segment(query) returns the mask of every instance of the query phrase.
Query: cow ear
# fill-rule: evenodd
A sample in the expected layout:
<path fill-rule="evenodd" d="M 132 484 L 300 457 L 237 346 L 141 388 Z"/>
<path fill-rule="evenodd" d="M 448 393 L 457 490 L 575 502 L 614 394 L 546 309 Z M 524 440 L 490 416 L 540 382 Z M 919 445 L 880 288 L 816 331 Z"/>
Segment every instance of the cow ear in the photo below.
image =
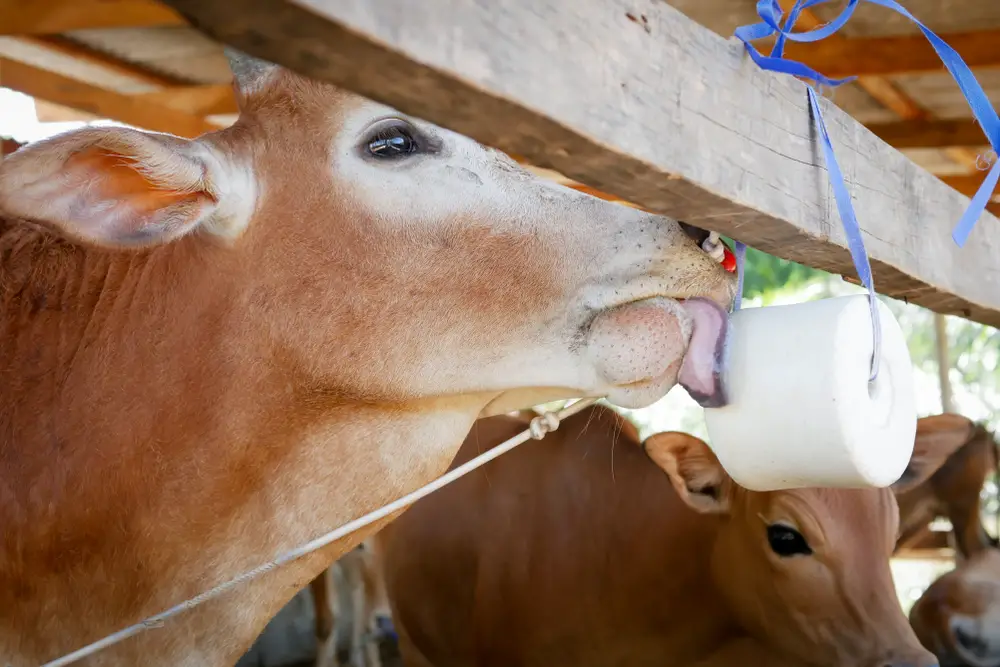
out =
<path fill-rule="evenodd" d="M 8 215 L 52 226 L 76 240 L 106 247 L 130 248 L 166 243 L 200 227 L 229 236 L 248 222 L 254 203 L 249 171 L 226 168 L 227 161 L 209 144 L 122 128 L 84 128 L 26 146 L 0 162 L 0 210 Z"/>
<path fill-rule="evenodd" d="M 913 452 L 909 464 L 899 479 L 891 486 L 894 493 L 901 493 L 912 489 L 928 480 L 946 461 L 953 454 L 971 439 L 976 427 L 972 421 L 959 415 L 951 414 L 943 414 L 918 419 Z"/>
<path fill-rule="evenodd" d="M 715 455 L 705 442 L 694 436 L 680 432 L 664 432 L 650 436 L 642 445 L 650 459 L 666 473 L 680 497 L 695 510 L 704 513 L 722 513 L 729 510 L 729 493 L 732 482 Z"/>

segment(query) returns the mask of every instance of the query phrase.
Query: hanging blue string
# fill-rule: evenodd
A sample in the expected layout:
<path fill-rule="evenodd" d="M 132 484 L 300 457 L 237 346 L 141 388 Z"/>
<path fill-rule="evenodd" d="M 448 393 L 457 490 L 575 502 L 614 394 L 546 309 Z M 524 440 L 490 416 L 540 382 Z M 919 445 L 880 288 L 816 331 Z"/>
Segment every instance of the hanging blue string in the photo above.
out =
<path fill-rule="evenodd" d="M 833 21 L 810 31 L 795 33 L 791 32 L 802 11 L 831 0 L 797 0 L 782 26 L 783 12 L 777 0 L 758 0 L 757 11 L 763 22 L 737 28 L 734 35 L 742 41 L 749 55 L 759 67 L 765 70 L 797 76 L 820 86 L 836 87 L 857 78 L 831 79 L 800 62 L 784 59 L 783 53 L 786 42 L 815 42 L 831 36 L 846 24 L 861 0 L 850 0 L 843 10 Z M 811 85 L 807 89 L 811 112 L 818 133 L 837 207 L 842 221 L 850 252 L 859 278 L 868 291 L 873 323 L 873 352 L 871 381 L 877 377 L 880 355 L 880 323 L 868 256 L 865 250 L 862 235 L 845 182 L 824 122 L 816 92 Z M 956 51 L 931 31 L 894 0 L 864 0 L 897 12 L 913 21 L 924 34 L 960 88 L 994 152 L 1000 154 L 1000 118 L 979 83 Z M 953 239 L 961 248 L 987 205 L 1000 177 L 1000 160 L 996 162 L 953 231 Z M 739 290 L 733 309 L 738 309 L 741 304 L 745 245 L 737 242 L 736 249 Z M 761 55 L 750 42 L 777 34 L 770 56 Z"/>

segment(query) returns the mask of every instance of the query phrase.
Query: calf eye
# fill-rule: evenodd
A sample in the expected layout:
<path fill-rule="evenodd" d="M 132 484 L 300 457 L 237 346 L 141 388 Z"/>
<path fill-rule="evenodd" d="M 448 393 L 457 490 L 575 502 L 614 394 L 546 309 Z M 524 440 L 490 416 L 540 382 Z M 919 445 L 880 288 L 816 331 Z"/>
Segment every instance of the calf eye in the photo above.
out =
<path fill-rule="evenodd" d="M 803 535 L 793 528 L 782 524 L 773 524 L 766 527 L 769 545 L 773 552 L 781 557 L 790 557 L 800 555 L 810 556 L 813 552 Z"/>
<path fill-rule="evenodd" d="M 382 159 L 393 159 L 418 152 L 419 146 L 412 131 L 403 125 L 393 125 L 381 128 L 368 140 L 367 151 L 374 157 Z"/>

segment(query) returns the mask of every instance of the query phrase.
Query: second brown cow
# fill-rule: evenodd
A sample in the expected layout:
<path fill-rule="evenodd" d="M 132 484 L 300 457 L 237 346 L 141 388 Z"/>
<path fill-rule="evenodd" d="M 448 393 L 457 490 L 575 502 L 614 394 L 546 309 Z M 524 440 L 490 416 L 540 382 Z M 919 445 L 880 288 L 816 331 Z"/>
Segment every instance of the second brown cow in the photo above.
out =
<path fill-rule="evenodd" d="M 542 442 L 529 442 L 417 504 L 375 538 L 406 667 L 631 666 L 723 667 L 729 665 L 847 667 L 925 667 L 937 661 L 920 645 L 897 602 L 889 566 L 898 531 L 898 509 L 891 489 L 809 489 L 757 494 L 735 486 L 704 442 L 685 433 L 659 433 L 640 445 L 635 429 L 612 411 L 597 406 L 571 418 Z M 911 464 L 897 492 L 924 482 L 963 441 L 956 439 L 918 438 Z M 521 431 L 525 419 L 503 416 L 479 421 L 454 462 L 456 466 Z"/>

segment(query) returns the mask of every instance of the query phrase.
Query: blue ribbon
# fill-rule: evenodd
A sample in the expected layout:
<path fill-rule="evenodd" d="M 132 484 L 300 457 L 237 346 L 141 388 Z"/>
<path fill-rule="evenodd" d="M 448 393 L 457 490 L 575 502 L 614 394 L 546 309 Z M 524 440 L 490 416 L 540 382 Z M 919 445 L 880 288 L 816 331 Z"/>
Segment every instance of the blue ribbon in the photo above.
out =
<path fill-rule="evenodd" d="M 798 0 L 789 12 L 783 27 L 781 23 L 783 12 L 777 0 L 757 0 L 757 11 L 763 22 L 737 28 L 734 35 L 742 41 L 749 55 L 759 67 L 765 70 L 794 75 L 823 86 L 836 87 L 857 78 L 831 79 L 802 63 L 785 59 L 783 53 L 786 42 L 815 42 L 833 35 L 848 21 L 861 0 L 852 0 L 833 21 L 810 31 L 795 33 L 791 32 L 802 11 L 830 0 Z M 867 288 L 873 321 L 873 353 L 871 381 L 877 377 L 880 354 L 880 328 L 870 266 L 859 224 L 825 125 L 815 90 L 810 86 L 807 90 L 811 110 L 818 132 L 830 181 L 854 265 L 862 284 Z M 1000 153 L 1000 118 L 979 83 L 956 51 L 931 31 L 894 0 L 864 0 L 897 12 L 913 21 L 925 35 L 960 88 L 994 152 Z M 997 160 L 952 233 L 955 243 L 962 247 L 983 212 L 1000 177 L 1000 160 Z M 741 306 L 745 244 L 735 242 L 739 285 L 734 311 Z M 777 34 L 770 56 L 761 55 L 750 42 Z"/>

